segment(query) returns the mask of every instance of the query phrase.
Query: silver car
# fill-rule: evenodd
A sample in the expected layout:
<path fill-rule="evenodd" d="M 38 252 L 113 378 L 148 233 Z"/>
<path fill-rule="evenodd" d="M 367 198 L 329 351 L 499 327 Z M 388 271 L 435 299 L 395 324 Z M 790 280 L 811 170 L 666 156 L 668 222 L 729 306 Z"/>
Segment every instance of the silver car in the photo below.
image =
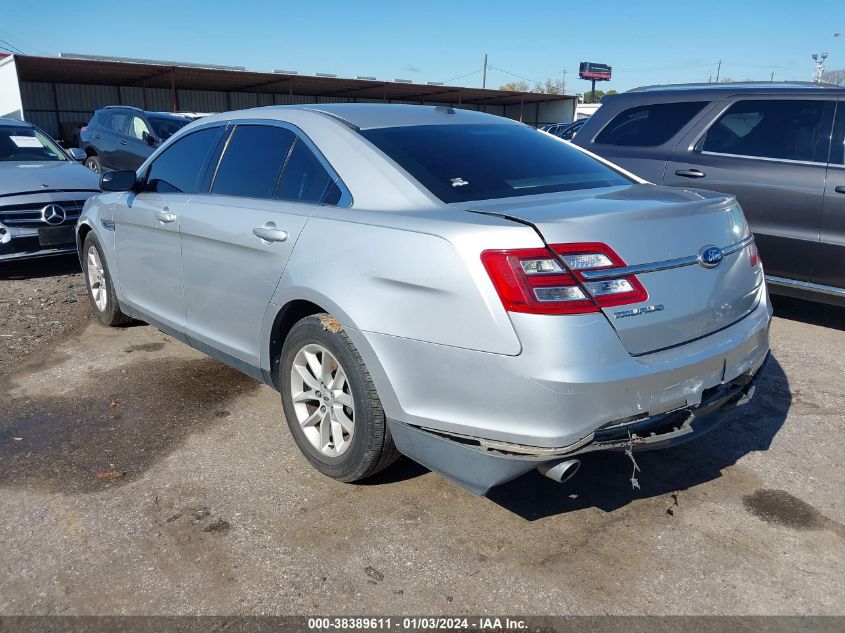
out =
<path fill-rule="evenodd" d="M 87 198 L 99 192 L 98 178 L 75 160 L 85 158 L 79 149 L 73 154 L 58 146 L 48 135 L 29 123 L 0 117 L 0 262 L 76 252 L 74 227 Z"/>
<path fill-rule="evenodd" d="M 215 115 L 188 125 L 134 171 L 103 174 L 103 194 L 90 199 L 79 222 L 77 240 L 95 314 L 107 326 L 138 318 L 279 390 L 292 437 L 317 470 L 342 481 L 358 481 L 387 467 L 402 453 L 478 494 L 536 468 L 560 482 L 578 470 L 578 455 L 589 451 L 653 449 L 683 442 L 715 426 L 727 410 L 748 400 L 768 351 L 769 304 L 762 267 L 742 211 L 730 195 L 653 186 L 568 143 L 504 118 L 443 107 L 371 104 L 267 107 Z"/>

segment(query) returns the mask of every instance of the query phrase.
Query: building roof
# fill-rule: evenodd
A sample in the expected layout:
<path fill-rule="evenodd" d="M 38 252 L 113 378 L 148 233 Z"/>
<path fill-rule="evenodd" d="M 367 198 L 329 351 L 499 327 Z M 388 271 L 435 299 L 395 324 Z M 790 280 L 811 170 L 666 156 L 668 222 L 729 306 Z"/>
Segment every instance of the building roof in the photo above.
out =
<path fill-rule="evenodd" d="M 182 63 L 72 55 L 56 57 L 15 55 L 17 72 L 20 81 L 131 86 L 157 88 L 291 94 L 319 97 L 333 97 L 417 101 L 466 104 L 515 105 L 576 98 L 569 95 L 555 95 L 514 91 L 361 79 L 310 76 L 280 72 L 257 72 L 244 70 L 237 67 L 207 66 Z"/>

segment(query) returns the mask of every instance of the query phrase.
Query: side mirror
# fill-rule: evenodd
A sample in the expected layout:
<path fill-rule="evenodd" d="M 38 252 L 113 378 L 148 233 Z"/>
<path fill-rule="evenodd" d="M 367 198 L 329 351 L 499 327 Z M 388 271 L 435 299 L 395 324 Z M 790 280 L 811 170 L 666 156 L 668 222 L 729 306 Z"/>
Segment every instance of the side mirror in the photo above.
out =
<path fill-rule="evenodd" d="M 137 185 L 137 179 L 136 172 L 129 170 L 104 172 L 100 178 L 100 189 L 103 191 L 122 192 L 135 190 Z"/>
<path fill-rule="evenodd" d="M 148 132 L 144 131 L 146 132 L 143 132 L 143 140 L 149 145 L 153 147 L 157 144 L 157 140 L 153 135 Z"/>
<path fill-rule="evenodd" d="M 67 149 L 69 155 L 74 161 L 81 162 L 85 161 L 87 157 L 85 151 L 77 147 Z"/>

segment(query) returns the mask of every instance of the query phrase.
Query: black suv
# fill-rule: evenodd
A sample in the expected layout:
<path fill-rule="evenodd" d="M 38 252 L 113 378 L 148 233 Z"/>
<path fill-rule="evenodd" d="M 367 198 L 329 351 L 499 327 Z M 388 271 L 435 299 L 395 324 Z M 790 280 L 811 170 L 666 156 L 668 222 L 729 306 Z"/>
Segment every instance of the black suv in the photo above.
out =
<path fill-rule="evenodd" d="M 701 84 L 645 87 L 603 98 L 602 105 L 571 141 L 652 182 L 681 187 L 698 187 L 735 194 L 751 225 L 772 291 L 845 306 L 845 87 L 796 82 L 773 83 Z"/>
<path fill-rule="evenodd" d="M 96 111 L 88 124 L 80 130 L 81 148 L 88 154 L 84 164 L 96 173 L 112 170 L 136 170 L 156 147 L 192 120 L 191 116 L 157 112 L 149 112 L 129 106 L 110 106 Z"/>

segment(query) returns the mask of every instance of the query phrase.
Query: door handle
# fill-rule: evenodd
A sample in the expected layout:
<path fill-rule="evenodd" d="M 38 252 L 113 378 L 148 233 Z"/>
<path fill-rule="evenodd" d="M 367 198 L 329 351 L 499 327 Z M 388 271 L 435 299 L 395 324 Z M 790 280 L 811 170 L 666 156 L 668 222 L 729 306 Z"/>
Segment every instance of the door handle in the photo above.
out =
<path fill-rule="evenodd" d="M 845 194 L 845 186 L 836 186 L 834 190 L 836 193 Z"/>
<path fill-rule="evenodd" d="M 276 228 L 275 222 L 267 222 L 263 227 L 255 228 L 252 231 L 254 235 L 258 237 L 263 241 L 267 243 L 276 242 L 285 242 L 288 238 L 288 234 L 286 231 Z"/>
<path fill-rule="evenodd" d="M 100 139 L 102 138 L 101 135 L 97 134 L 93 137 L 96 139 Z"/>
<path fill-rule="evenodd" d="M 120 144 L 125 146 L 126 145 L 128 144 L 128 141 L 124 140 L 122 140 L 121 139 Z"/>
<path fill-rule="evenodd" d="M 680 169 L 674 171 L 675 175 L 688 178 L 702 178 L 706 176 L 706 174 L 700 170 L 696 169 Z"/>
<path fill-rule="evenodd" d="M 164 209 L 156 212 L 155 215 L 156 219 L 163 223 L 173 223 L 176 219 L 176 215 L 172 213 L 165 207 Z"/>

